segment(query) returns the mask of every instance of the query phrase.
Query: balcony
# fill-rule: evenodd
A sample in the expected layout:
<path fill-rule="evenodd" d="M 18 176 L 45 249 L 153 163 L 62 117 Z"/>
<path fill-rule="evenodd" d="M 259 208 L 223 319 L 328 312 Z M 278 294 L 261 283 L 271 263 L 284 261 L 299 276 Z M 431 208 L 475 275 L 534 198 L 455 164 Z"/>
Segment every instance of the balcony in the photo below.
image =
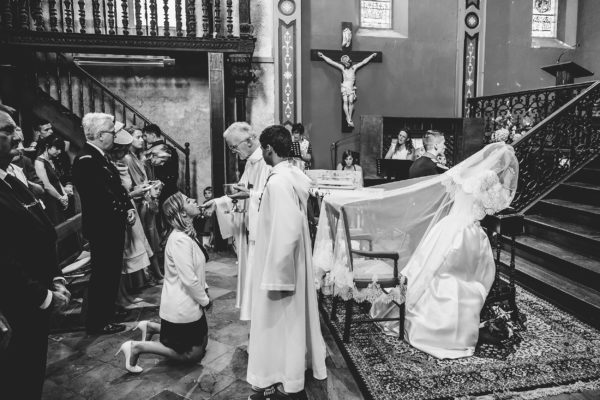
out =
<path fill-rule="evenodd" d="M 131 54 L 168 54 L 186 52 L 207 52 L 252 54 L 255 42 L 250 17 L 250 0 L 159 0 L 41 0 L 37 1 L 17 0 L 6 0 L 0 7 L 0 46 L 27 48 L 43 51 Z"/>

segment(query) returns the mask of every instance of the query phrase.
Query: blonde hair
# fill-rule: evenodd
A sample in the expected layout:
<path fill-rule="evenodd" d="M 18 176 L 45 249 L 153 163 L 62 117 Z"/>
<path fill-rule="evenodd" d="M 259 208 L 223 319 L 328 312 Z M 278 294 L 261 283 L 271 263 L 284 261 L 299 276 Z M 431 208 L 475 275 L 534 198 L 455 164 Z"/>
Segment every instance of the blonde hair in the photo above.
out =
<path fill-rule="evenodd" d="M 184 208 L 186 201 L 185 197 L 181 192 L 177 192 L 172 195 L 164 202 L 163 207 L 164 216 L 171 227 L 185 233 L 193 239 L 197 240 L 196 232 L 192 224 L 191 219 L 189 219 L 185 213 Z"/>

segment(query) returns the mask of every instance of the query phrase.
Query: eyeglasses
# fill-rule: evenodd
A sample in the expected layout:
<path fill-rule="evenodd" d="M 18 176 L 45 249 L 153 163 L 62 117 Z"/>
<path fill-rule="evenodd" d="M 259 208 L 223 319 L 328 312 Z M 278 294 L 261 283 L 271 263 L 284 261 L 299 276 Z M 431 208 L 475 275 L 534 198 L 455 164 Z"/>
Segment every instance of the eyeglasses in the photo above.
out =
<path fill-rule="evenodd" d="M 116 131 L 114 129 L 111 131 L 103 131 L 100 133 L 107 133 L 112 135 L 113 136 L 117 135 L 116 134 Z"/>
<path fill-rule="evenodd" d="M 237 150 L 240 145 L 245 142 L 252 138 L 250 137 L 247 138 L 239 142 L 238 144 L 234 145 L 228 145 L 228 148 L 232 151 L 233 151 Z"/>

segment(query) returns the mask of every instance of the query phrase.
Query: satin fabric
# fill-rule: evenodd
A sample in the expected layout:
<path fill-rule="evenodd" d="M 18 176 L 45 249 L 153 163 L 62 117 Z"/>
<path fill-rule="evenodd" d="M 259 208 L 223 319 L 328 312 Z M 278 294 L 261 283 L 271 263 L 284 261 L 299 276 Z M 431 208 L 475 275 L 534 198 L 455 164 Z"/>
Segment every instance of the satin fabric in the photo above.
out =
<path fill-rule="evenodd" d="M 478 340 L 480 313 L 495 276 L 495 266 L 492 249 L 488 239 L 475 217 L 474 212 L 475 208 L 473 196 L 457 189 L 455 202 L 449 214 L 443 218 L 432 228 L 402 272 L 408 279 L 405 326 L 405 339 L 413 346 L 438 358 L 458 358 L 472 355 Z M 387 304 L 377 301 L 370 312 L 375 317 L 390 317 L 398 314 Z M 398 322 L 381 324 L 386 333 L 398 335 Z"/>

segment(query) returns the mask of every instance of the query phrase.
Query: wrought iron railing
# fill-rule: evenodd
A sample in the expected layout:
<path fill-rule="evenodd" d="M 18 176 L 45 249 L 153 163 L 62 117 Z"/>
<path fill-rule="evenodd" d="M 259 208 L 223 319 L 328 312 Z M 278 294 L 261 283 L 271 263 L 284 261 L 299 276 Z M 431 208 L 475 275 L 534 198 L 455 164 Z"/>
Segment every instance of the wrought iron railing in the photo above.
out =
<path fill-rule="evenodd" d="M 513 143 L 519 163 L 519 178 L 517 192 L 511 206 L 519 212 L 525 211 L 561 183 L 580 169 L 589 161 L 600 153 L 600 81 L 595 81 L 587 84 L 586 88 L 577 87 L 569 90 L 578 90 L 579 94 L 551 114 L 534 127 L 520 139 Z"/>
<path fill-rule="evenodd" d="M 467 117 L 474 118 L 483 118 L 485 123 L 484 132 L 484 142 L 490 142 L 493 132 L 500 128 L 504 120 L 508 117 L 520 133 L 528 130 L 535 126 L 587 88 L 591 86 L 593 82 L 580 83 L 495 95 L 471 98 L 467 102 Z"/>
<path fill-rule="evenodd" d="M 39 56 L 45 68 L 36 74 L 36 82 L 39 88 L 80 118 L 90 112 L 103 112 L 114 115 L 116 119 L 124 123 L 144 127 L 152 122 L 139 111 L 66 56 L 60 53 L 49 54 L 43 52 Z M 186 142 L 183 146 L 170 136 L 163 132 L 166 140 L 184 155 L 184 179 L 185 191 L 189 196 L 190 192 L 190 144 Z"/>
<path fill-rule="evenodd" d="M 252 36 L 252 29 L 249 18 L 250 0 L 237 0 L 238 10 L 234 9 L 232 0 L 45 0 L 3 0 L 0 4 L 0 28 L 4 31 L 24 31 L 78 34 L 166 37 L 218 38 L 222 39 L 245 38 Z"/>

